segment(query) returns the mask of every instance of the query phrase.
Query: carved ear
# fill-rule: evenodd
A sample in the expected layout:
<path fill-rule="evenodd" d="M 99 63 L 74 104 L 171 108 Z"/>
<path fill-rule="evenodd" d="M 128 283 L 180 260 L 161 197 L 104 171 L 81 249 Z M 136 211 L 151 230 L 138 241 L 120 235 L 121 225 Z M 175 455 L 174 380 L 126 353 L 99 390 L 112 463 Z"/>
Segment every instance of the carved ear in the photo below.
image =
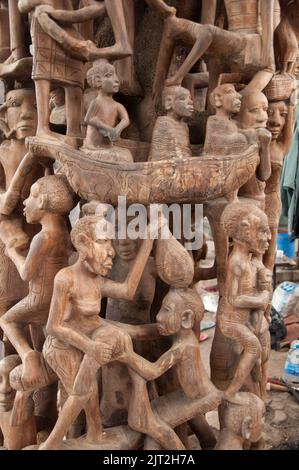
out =
<path fill-rule="evenodd" d="M 246 416 L 243 421 L 242 424 L 242 437 L 247 440 L 250 440 L 253 421 L 252 417 L 248 416 Z"/>
<path fill-rule="evenodd" d="M 9 136 L 10 132 L 10 130 L 7 124 L 6 119 L 6 113 L 7 107 L 5 102 L 1 107 L 0 105 L 0 130 L 4 135 L 7 138 Z"/>
<path fill-rule="evenodd" d="M 192 329 L 194 325 L 195 320 L 195 316 L 193 311 L 189 309 L 184 311 L 183 310 L 181 322 L 183 328 L 186 329 Z"/>
<path fill-rule="evenodd" d="M 91 247 L 91 243 L 89 237 L 83 233 L 81 233 L 80 235 L 79 233 L 77 240 L 80 244 L 82 248 L 80 248 L 80 250 L 83 256 L 85 257 L 88 252 L 90 251 Z"/>
<path fill-rule="evenodd" d="M 248 239 L 250 236 L 250 222 L 247 220 L 242 220 L 240 224 L 240 230 Z"/>
<path fill-rule="evenodd" d="M 214 97 L 215 107 L 218 108 L 222 107 L 222 95 L 218 94 L 215 94 Z"/>
<path fill-rule="evenodd" d="M 46 209 L 47 205 L 47 196 L 45 194 L 41 194 L 40 196 L 39 194 L 38 205 L 39 209 Z"/>
<path fill-rule="evenodd" d="M 173 103 L 173 97 L 171 96 L 167 96 L 165 100 L 164 105 L 165 110 L 168 111 L 172 109 Z"/>

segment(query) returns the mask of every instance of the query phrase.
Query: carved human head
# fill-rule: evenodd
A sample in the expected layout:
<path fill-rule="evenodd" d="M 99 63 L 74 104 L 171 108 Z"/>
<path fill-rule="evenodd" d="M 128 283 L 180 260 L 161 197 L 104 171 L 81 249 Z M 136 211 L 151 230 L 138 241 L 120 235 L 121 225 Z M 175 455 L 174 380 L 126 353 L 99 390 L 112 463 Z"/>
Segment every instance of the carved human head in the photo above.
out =
<path fill-rule="evenodd" d="M 7 93 L 5 102 L 1 107 L 2 114 L 5 114 L 4 119 L 6 122 L 9 131 L 15 131 L 11 136 L 21 141 L 22 140 L 29 136 L 34 136 L 36 132 L 37 120 L 36 99 L 34 90 L 22 88 L 24 89 L 20 89 L 12 90 Z"/>
<path fill-rule="evenodd" d="M 192 116 L 194 109 L 192 98 L 190 92 L 186 88 L 179 86 L 164 87 L 162 98 L 163 106 L 167 114 L 172 114 L 176 119 L 188 118 Z"/>
<path fill-rule="evenodd" d="M 50 213 L 60 215 L 67 215 L 73 208 L 75 203 L 74 194 L 69 185 L 65 176 L 61 175 L 49 175 L 39 179 L 38 181 L 31 186 L 30 195 L 24 202 L 24 214 L 28 223 L 39 223 L 42 217 L 46 213 Z"/>
<path fill-rule="evenodd" d="M 267 123 L 268 117 L 267 110 L 268 112 L 268 101 L 265 95 L 261 92 L 257 90 L 248 88 L 242 91 L 242 95 L 241 108 L 237 119 L 241 127 L 245 129 L 248 128 L 265 128 Z"/>
<path fill-rule="evenodd" d="M 266 214 L 252 202 L 243 202 L 237 201 L 227 205 L 223 212 L 221 221 L 226 235 L 234 240 L 234 241 L 246 246 L 248 251 L 257 255 L 264 254 L 267 250 L 269 246 L 269 240 L 271 239 L 271 235 Z"/>
<path fill-rule="evenodd" d="M 265 290 L 272 290 L 272 285 L 273 281 L 272 276 L 272 271 L 268 269 L 265 267 L 264 267 L 258 271 L 258 287 L 260 291 Z"/>
<path fill-rule="evenodd" d="M 223 401 L 219 408 L 219 420 L 221 429 L 225 428 L 230 430 L 233 433 L 253 443 L 257 442 L 261 439 L 264 421 L 265 409 L 264 402 L 259 397 L 254 394 L 246 392 L 240 392 L 236 394 L 237 400 Z"/>
<path fill-rule="evenodd" d="M 87 73 L 87 81 L 90 87 L 96 89 L 101 89 L 105 93 L 111 95 L 118 92 L 120 84 L 118 77 L 116 73 L 115 67 L 106 60 L 101 59 L 94 62 L 92 66 Z"/>
<path fill-rule="evenodd" d="M 106 223 L 100 215 L 86 216 L 77 221 L 71 232 L 71 239 L 73 244 L 79 255 L 79 259 L 86 266 L 88 270 L 96 275 L 107 276 L 113 265 L 113 259 L 115 255 L 111 240 L 108 235 L 108 231 L 99 229 L 99 226 L 102 226 L 102 222 Z"/>
<path fill-rule="evenodd" d="M 284 101 L 269 102 L 268 116 L 267 129 L 271 132 L 273 140 L 277 140 L 280 136 L 282 132 L 285 125 L 288 112 L 288 107 Z"/>
<path fill-rule="evenodd" d="M 222 109 L 228 114 L 236 114 L 240 112 L 242 95 L 238 93 L 235 89 L 234 85 L 230 84 L 223 84 L 216 87 L 213 91 L 210 96 L 210 101 L 213 107 L 217 110 Z"/>
<path fill-rule="evenodd" d="M 181 328 L 186 329 L 192 329 L 196 323 L 201 321 L 204 311 L 203 305 L 200 297 L 194 289 L 188 288 L 184 289 L 170 288 L 169 292 L 166 295 L 163 300 L 162 305 L 156 319 L 158 326 L 159 333 L 164 336 L 172 335 L 179 332 Z"/>
<path fill-rule="evenodd" d="M 5 412 L 11 410 L 13 406 L 15 394 L 15 390 L 11 386 L 9 378 L 10 372 L 21 363 L 21 358 L 17 355 L 11 355 L 3 358 L 0 362 L 0 412 Z"/>

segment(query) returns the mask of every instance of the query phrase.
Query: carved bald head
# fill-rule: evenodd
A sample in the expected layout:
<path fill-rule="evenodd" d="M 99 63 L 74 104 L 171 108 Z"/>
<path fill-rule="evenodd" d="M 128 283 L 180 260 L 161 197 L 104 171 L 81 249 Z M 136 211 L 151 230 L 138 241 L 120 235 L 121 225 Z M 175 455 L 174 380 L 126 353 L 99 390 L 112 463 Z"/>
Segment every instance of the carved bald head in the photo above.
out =
<path fill-rule="evenodd" d="M 193 103 L 192 98 L 190 93 L 187 89 L 180 86 L 172 86 L 168 87 L 165 87 L 163 91 L 162 98 L 163 106 L 168 115 L 170 114 L 177 119 L 187 118 L 191 117 L 194 111 Z"/>
<path fill-rule="evenodd" d="M 113 259 L 115 255 L 111 240 L 100 227 L 102 226 L 103 218 L 102 216 L 85 216 L 77 221 L 71 232 L 71 240 L 78 253 L 81 260 L 85 265 L 89 271 L 97 275 L 106 276 L 113 266 Z"/>
<path fill-rule="evenodd" d="M 29 197 L 24 202 L 25 207 L 24 212 L 28 223 L 38 223 L 45 212 L 62 215 L 67 215 L 73 208 L 75 203 L 74 194 L 69 185 L 66 178 L 61 175 L 50 175 L 42 178 L 32 185 Z"/>
<path fill-rule="evenodd" d="M 245 89 L 242 93 L 242 99 L 240 112 L 237 119 L 241 127 L 245 129 L 248 128 L 265 128 L 267 123 L 268 117 L 267 110 L 268 112 L 268 101 L 265 95 L 261 92 L 257 90 L 251 89 Z"/>
<path fill-rule="evenodd" d="M 254 394 L 245 392 L 238 392 L 237 397 L 239 402 L 238 404 L 230 401 L 224 401 L 219 408 L 219 419 L 221 428 L 226 428 L 237 435 L 252 442 L 257 442 L 261 439 L 263 426 L 264 422 L 265 408 L 264 402 Z"/>
<path fill-rule="evenodd" d="M 188 329 L 192 329 L 195 323 L 200 322 L 203 316 L 204 308 L 200 297 L 195 290 L 190 288 L 186 289 L 179 289 L 171 288 L 164 298 L 159 312 L 156 319 L 158 326 L 159 333 L 164 336 L 172 335 L 179 332 L 181 328 Z"/>
<path fill-rule="evenodd" d="M 4 412 L 8 411 L 12 409 L 15 395 L 15 390 L 11 387 L 9 377 L 11 371 L 21 363 L 21 358 L 17 355 L 11 355 L 4 358 L 0 361 L 0 412 Z"/>
<path fill-rule="evenodd" d="M 227 236 L 238 242 L 247 246 L 249 252 L 259 255 L 259 254 L 263 254 L 267 251 L 271 237 L 267 218 L 266 214 L 253 203 L 247 202 L 241 202 L 237 201 L 227 205 L 223 212 L 221 220 L 222 225 Z"/>
<path fill-rule="evenodd" d="M 90 87 L 96 89 L 100 89 L 104 92 L 108 94 L 113 94 L 118 92 L 120 83 L 118 77 L 116 73 L 115 67 L 106 60 L 101 59 L 94 62 L 92 67 L 88 70 L 87 75 L 87 81 Z"/>
<path fill-rule="evenodd" d="M 216 87 L 210 96 L 210 101 L 216 112 L 221 109 L 225 111 L 228 115 L 235 114 L 239 113 L 241 106 L 241 102 L 242 96 L 237 92 L 232 84 L 223 84 Z"/>
<path fill-rule="evenodd" d="M 18 89 L 9 91 L 6 96 L 6 101 L 2 107 L 3 111 L 6 111 L 6 119 L 8 127 L 10 131 L 15 130 L 15 138 L 21 140 L 29 136 L 34 136 L 36 132 L 37 120 L 36 99 L 34 90 L 30 89 Z"/>

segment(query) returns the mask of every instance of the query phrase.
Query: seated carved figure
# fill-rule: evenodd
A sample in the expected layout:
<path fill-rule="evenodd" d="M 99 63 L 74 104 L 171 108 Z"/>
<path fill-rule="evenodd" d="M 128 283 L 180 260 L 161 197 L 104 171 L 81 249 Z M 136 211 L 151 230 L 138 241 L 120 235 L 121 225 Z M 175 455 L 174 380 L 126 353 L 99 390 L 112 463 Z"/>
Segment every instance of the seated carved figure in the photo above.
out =
<path fill-rule="evenodd" d="M 265 407 L 264 403 L 260 398 L 253 394 L 245 392 L 241 392 L 237 394 L 240 404 L 228 401 L 224 401 L 219 408 L 219 418 L 221 430 L 217 443 L 214 450 L 238 450 L 249 449 L 252 444 L 256 448 L 263 449 L 262 433 L 265 411 Z"/>
<path fill-rule="evenodd" d="M 130 403 L 128 420 L 130 427 L 148 435 L 164 449 L 185 449 L 185 447 L 173 429 L 179 425 L 188 421 L 192 425 L 196 426 L 197 417 L 217 408 L 221 401 L 222 395 L 211 382 L 201 361 L 200 350 L 200 344 L 193 330 L 194 326 L 200 321 L 203 315 L 203 306 L 199 295 L 192 289 L 179 289 L 171 288 L 163 301 L 162 306 L 156 318 L 159 333 L 163 336 L 170 336 L 172 344 L 171 348 L 159 359 L 166 361 L 169 355 L 173 353 L 173 366 L 179 383 L 180 389 L 159 397 L 150 402 L 147 391 L 146 382 L 142 373 L 138 375 L 131 369 L 132 385 L 133 389 Z"/>
<path fill-rule="evenodd" d="M 15 239 L 14 226 L 9 220 L 1 223 L 1 236 L 6 246 L 6 252 L 16 266 L 22 279 L 29 282 L 29 294 L 6 312 L 0 320 L 0 326 L 20 356 L 23 364 L 22 382 L 24 389 L 37 388 L 43 383 L 44 369 L 42 357 L 40 352 L 33 350 L 27 339 L 25 326 L 32 324 L 45 327 L 47 320 L 53 289 L 54 277 L 60 269 L 68 264 L 68 251 L 70 251 L 70 242 L 65 217 L 73 207 L 74 203 L 73 195 L 64 176 L 53 175 L 40 178 L 31 188 L 30 196 L 24 201 L 25 207 L 24 211 L 28 224 L 41 224 L 42 230 L 33 238 L 26 257 Z"/>
<path fill-rule="evenodd" d="M 121 148 L 113 143 L 118 141 L 123 130 L 129 126 L 130 122 L 128 114 L 124 106 L 113 99 L 113 95 L 119 91 L 119 81 L 114 66 L 103 60 L 99 60 L 94 63 L 87 73 L 87 80 L 90 86 L 97 91 L 97 97 L 91 102 L 84 120 L 84 123 L 87 128 L 82 150 L 91 156 L 100 160 L 120 162 L 129 162 L 133 161 L 131 153 L 126 149 Z"/>
<path fill-rule="evenodd" d="M 204 150 L 206 154 L 222 155 L 242 153 L 246 147 L 248 147 L 246 136 L 238 126 L 233 117 L 240 112 L 242 95 L 238 94 L 232 84 L 224 84 L 219 86 L 210 94 L 210 100 L 212 105 L 216 110 L 216 115 L 210 116 L 207 123 Z"/>
<path fill-rule="evenodd" d="M 158 117 L 155 124 L 153 132 L 150 152 L 149 161 L 154 161 L 175 158 L 188 158 L 192 156 L 190 147 L 189 130 L 187 123 L 185 122 L 187 118 L 191 117 L 194 111 L 192 98 L 190 93 L 187 89 L 180 86 L 175 86 L 171 87 L 166 87 L 163 92 L 163 105 L 167 115 Z"/>
<path fill-rule="evenodd" d="M 13 369 L 21 363 L 21 358 L 17 355 L 11 355 L 3 358 L 0 362 L 0 431 L 2 432 L 4 440 L 4 446 L 9 450 L 18 450 L 23 448 L 36 442 L 36 432 L 35 417 L 33 411 L 33 404 L 23 392 L 17 392 L 19 395 L 16 401 L 16 393 L 10 385 L 10 374 Z M 19 415 L 22 421 L 17 424 L 11 421 L 14 414 Z M 16 410 L 16 406 L 18 406 L 18 411 Z M 24 398 L 20 394 L 24 394 Z"/>
<path fill-rule="evenodd" d="M 249 326 L 252 321 L 252 314 L 259 310 L 265 311 L 269 303 L 271 294 L 268 290 L 259 291 L 257 287 L 257 272 L 260 267 L 253 257 L 260 259 L 269 246 L 270 232 L 266 216 L 253 202 L 233 202 L 224 209 L 222 216 L 222 223 L 226 236 L 233 239 L 233 249 L 229 257 L 227 268 L 227 273 L 224 293 L 220 301 L 218 317 L 218 324 L 223 335 L 231 339 L 243 348 L 234 376 L 225 393 L 227 397 L 231 397 L 238 392 L 245 383 L 248 377 L 255 366 L 259 369 L 259 379 L 261 380 L 262 346 L 263 339 L 258 338 Z"/>

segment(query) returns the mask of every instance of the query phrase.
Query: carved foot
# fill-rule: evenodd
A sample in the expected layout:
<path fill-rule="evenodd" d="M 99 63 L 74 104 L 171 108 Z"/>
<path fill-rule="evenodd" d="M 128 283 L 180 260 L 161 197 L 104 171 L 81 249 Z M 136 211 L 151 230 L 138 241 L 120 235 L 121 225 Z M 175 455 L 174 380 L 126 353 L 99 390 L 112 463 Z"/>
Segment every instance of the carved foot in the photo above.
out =
<path fill-rule="evenodd" d="M 48 385 L 49 382 L 45 370 L 44 358 L 40 352 L 32 350 L 25 355 L 23 359 L 23 368 L 22 372 L 21 381 L 25 390 L 38 389 Z"/>
<path fill-rule="evenodd" d="M 49 130 L 41 130 L 36 132 L 36 137 L 43 140 L 48 140 L 57 142 L 61 142 L 60 143 L 65 141 L 66 136 L 53 132 Z"/>

